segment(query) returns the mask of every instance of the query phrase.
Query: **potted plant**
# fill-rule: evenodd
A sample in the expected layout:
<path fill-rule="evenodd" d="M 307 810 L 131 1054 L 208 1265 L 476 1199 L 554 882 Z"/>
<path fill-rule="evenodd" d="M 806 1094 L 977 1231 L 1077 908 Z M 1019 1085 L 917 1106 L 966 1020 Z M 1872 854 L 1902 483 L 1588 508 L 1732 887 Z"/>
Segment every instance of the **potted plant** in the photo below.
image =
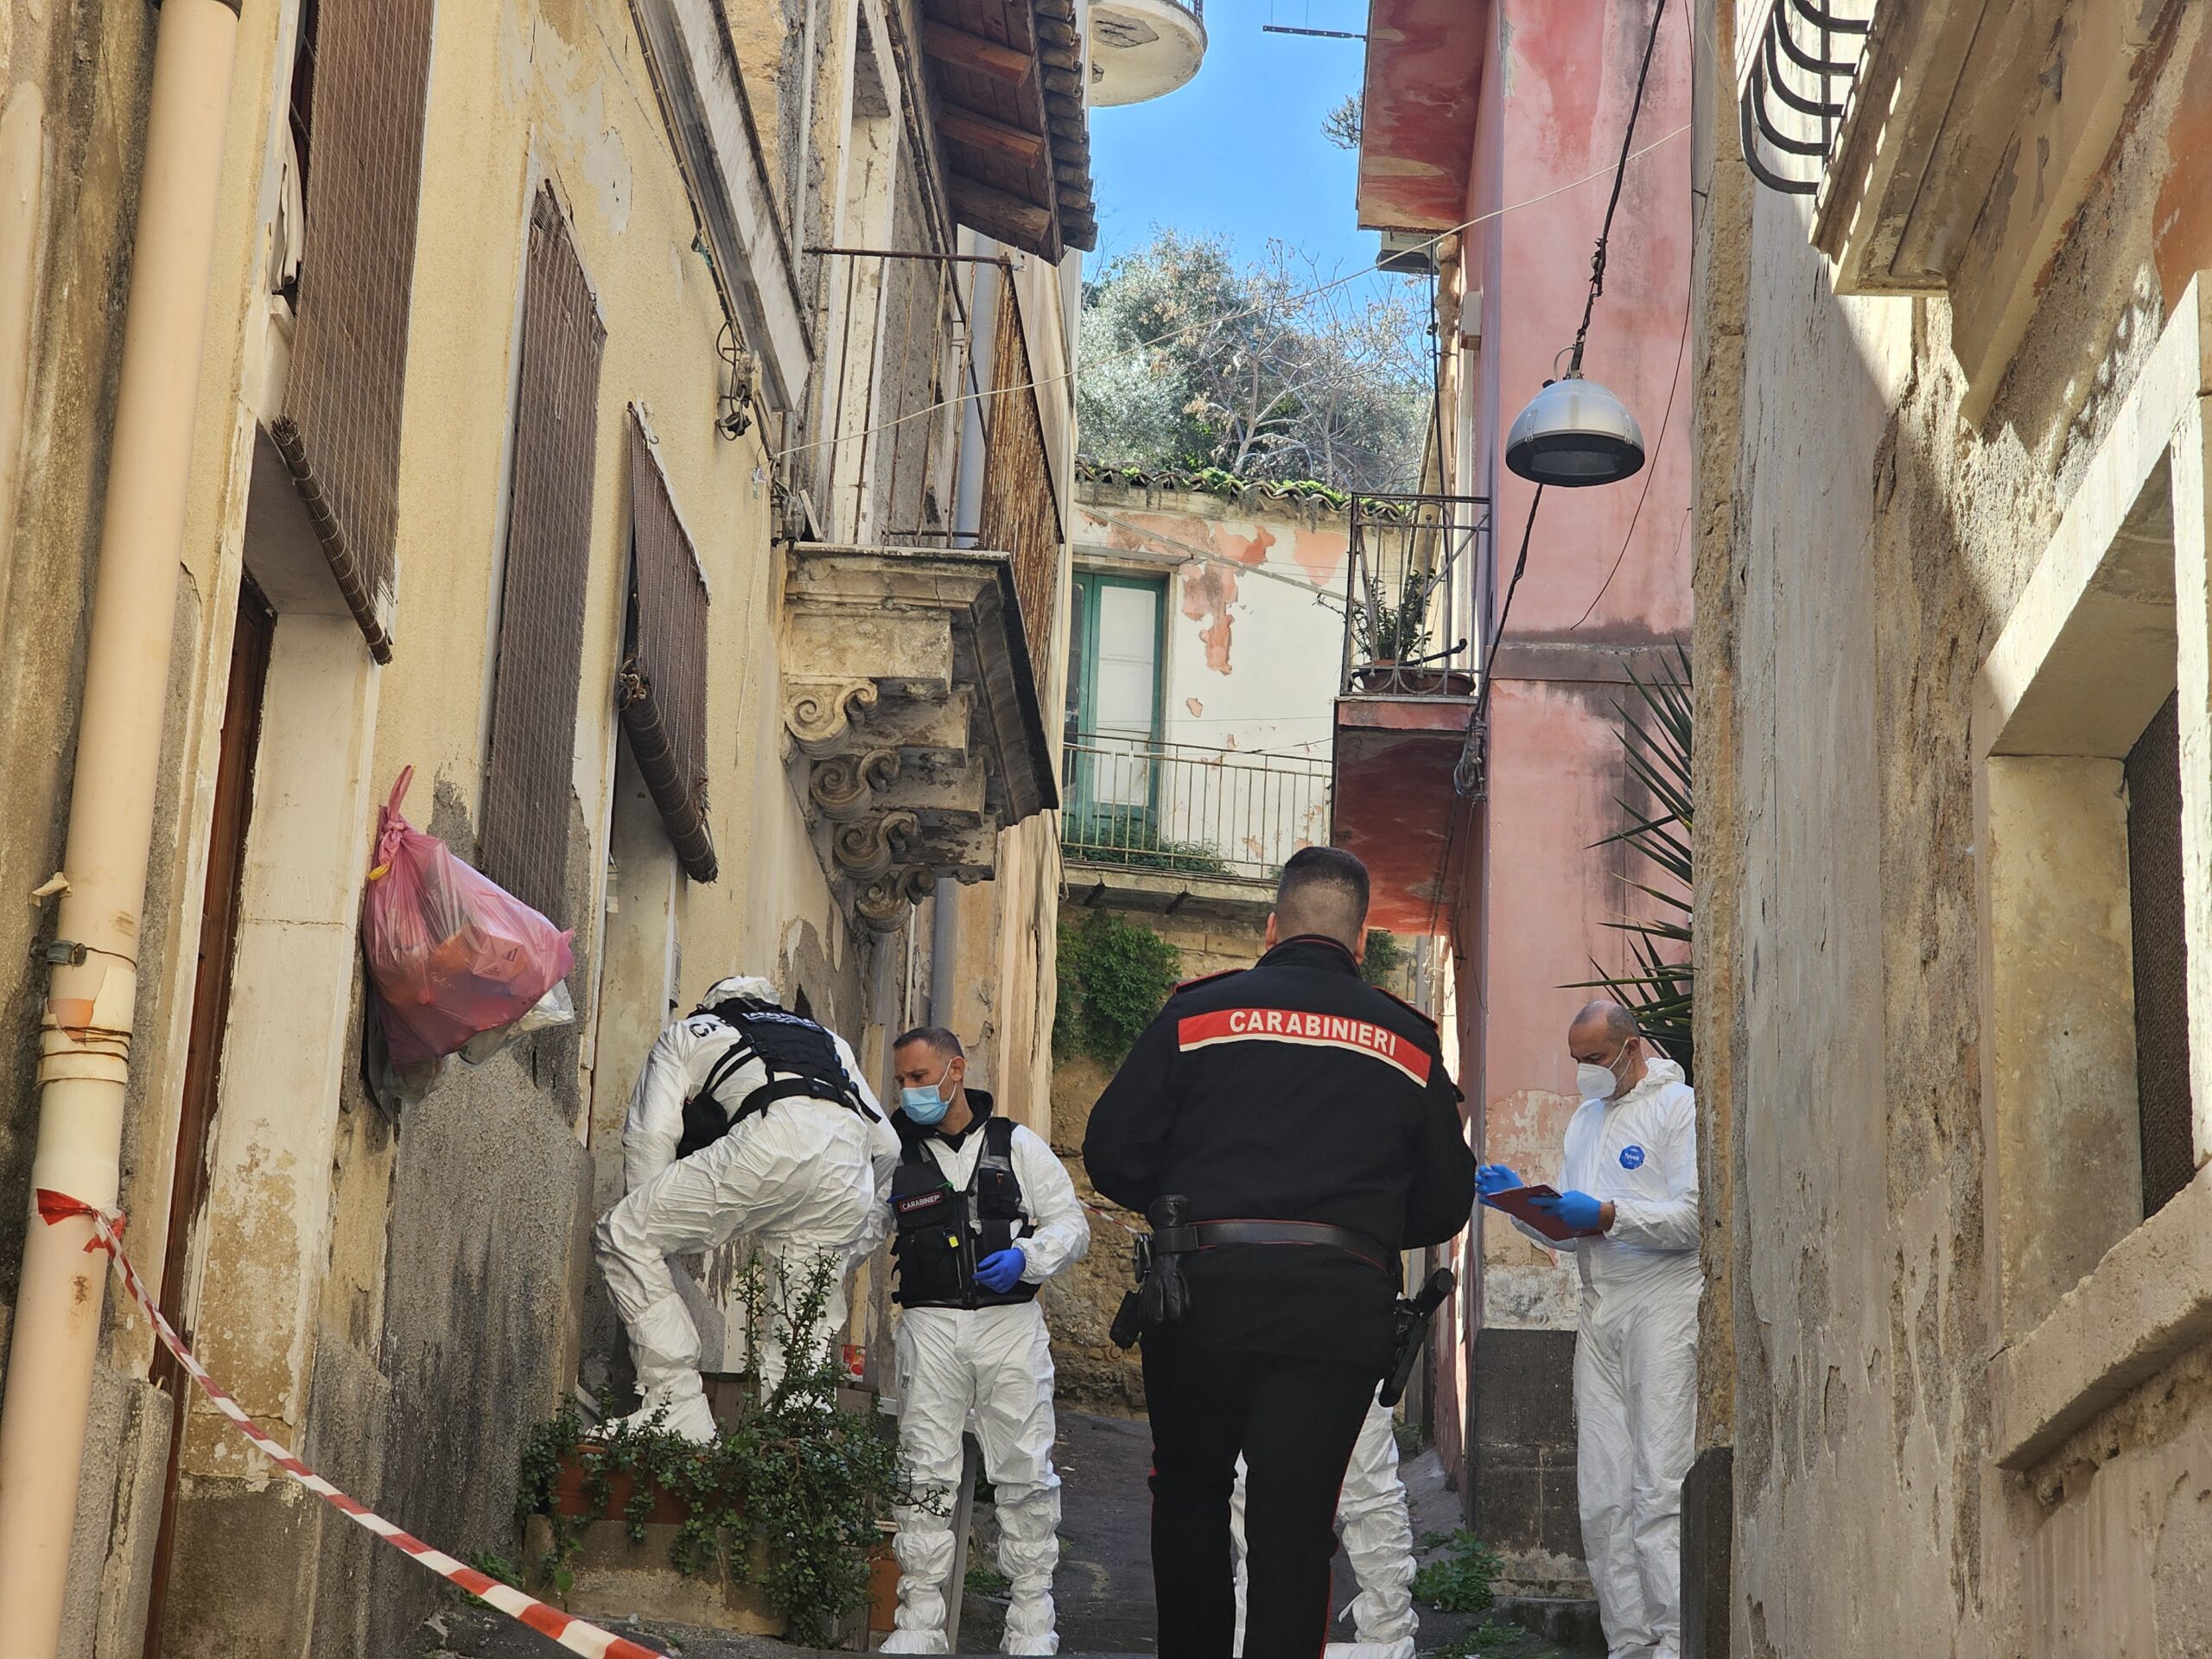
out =
<path fill-rule="evenodd" d="M 747 1352 L 759 1353 L 754 1311 L 767 1308 L 784 1334 L 785 1376 L 764 1398 L 756 1389 L 715 1442 L 701 1446 L 649 1423 L 610 1422 L 588 1433 L 573 1406 L 533 1433 L 524 1449 L 517 1503 L 533 1587 L 583 1617 L 641 1612 L 683 1623 L 818 1643 L 842 1618 L 866 1607 L 879 1575 L 883 1526 L 895 1504 L 943 1502 L 943 1494 L 914 1491 L 899 1462 L 893 1427 L 872 1409 L 839 1408 L 846 1370 L 835 1343 L 814 1335 L 842 1262 L 825 1257 L 794 1291 L 779 1271 L 776 1294 L 758 1257 L 747 1268 Z"/>
<path fill-rule="evenodd" d="M 1421 696 L 1470 694 L 1472 677 L 1463 671 L 1426 666 L 1433 632 L 1429 620 L 1432 598 L 1445 579 L 1443 569 L 1408 569 L 1395 600 L 1377 584 L 1370 582 L 1364 599 L 1353 607 L 1351 617 L 1355 652 L 1354 677 L 1363 690 Z"/>

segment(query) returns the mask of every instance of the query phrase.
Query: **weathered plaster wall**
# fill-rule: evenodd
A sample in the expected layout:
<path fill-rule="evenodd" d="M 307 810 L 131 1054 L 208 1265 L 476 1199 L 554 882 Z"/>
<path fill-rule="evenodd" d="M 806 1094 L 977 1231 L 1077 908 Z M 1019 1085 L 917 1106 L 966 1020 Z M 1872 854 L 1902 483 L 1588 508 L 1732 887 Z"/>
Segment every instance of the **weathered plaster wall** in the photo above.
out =
<path fill-rule="evenodd" d="M 1166 575 L 1167 595 L 1160 695 L 1162 738 L 1166 741 L 1252 751 L 1325 754 L 1344 646 L 1344 596 L 1349 534 L 1344 510 L 1250 493 L 1236 502 L 1203 493 L 1088 480 L 1082 482 L 1074 537 L 1076 557 L 1088 568 Z M 1325 840 L 1325 817 L 1312 837 Z"/>
<path fill-rule="evenodd" d="M 1708 1304 L 1700 1438 L 1734 1441 L 1733 1648 L 1741 1656 L 1878 1651 L 2125 1656 L 2194 1652 L 2205 1645 L 2203 1576 L 2212 1553 L 2199 1497 L 2212 1475 L 2200 1352 L 2180 1359 L 2094 1420 L 2050 1465 L 2023 1476 L 1992 1462 L 1992 1356 L 2002 1350 L 2000 1215 L 1991 1208 L 1982 1075 L 1991 1031 L 1980 1006 L 1971 709 L 1974 678 L 2168 317 L 2173 191 L 2202 198 L 2202 153 L 2191 148 L 2209 54 L 2201 11 L 2186 7 L 2044 283 L 2032 328 L 1980 428 L 1962 426 L 1950 299 L 1836 299 L 1796 199 L 1745 191 L 1715 164 L 1701 358 L 1722 384 L 1700 412 L 1712 472 L 1701 480 L 1698 584 L 1700 710 L 1726 700 L 1699 751 L 1720 776 L 1700 785 L 1700 871 L 1701 999 L 1726 1090 L 1702 1096 L 1733 1188 L 1725 1228 L 1733 1343 Z M 1712 73 L 1731 84 L 1726 29 L 1713 31 Z M 1713 882 L 1735 886 L 1732 909 L 1705 909 Z M 1741 352 L 1741 412 L 1724 389 Z"/>
<path fill-rule="evenodd" d="M 122 340 L 112 321 L 127 280 L 153 35 L 151 15 L 129 0 L 64 8 L 13 0 L 0 10 L 0 761 L 11 782 L 0 820 L 0 892 L 26 896 L 60 867 L 87 607 L 107 449 L 105 437 Z M 52 932 L 50 908 L 22 899 L 0 906 L 0 1011 L 7 1060 L 0 1073 L 0 1211 L 12 1219 L 0 1226 L 0 1344 L 4 1344 L 18 1260 L 36 1120 L 36 1032 L 47 974 L 33 956 Z"/>

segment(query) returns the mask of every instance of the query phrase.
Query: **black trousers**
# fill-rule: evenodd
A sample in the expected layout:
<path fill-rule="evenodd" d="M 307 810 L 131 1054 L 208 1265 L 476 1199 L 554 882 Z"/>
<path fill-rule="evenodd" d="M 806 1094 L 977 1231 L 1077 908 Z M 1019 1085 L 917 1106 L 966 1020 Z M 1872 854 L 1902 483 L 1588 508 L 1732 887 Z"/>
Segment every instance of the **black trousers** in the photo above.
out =
<path fill-rule="evenodd" d="M 1205 1351 L 1173 1328 L 1145 1335 L 1142 1358 L 1154 1442 L 1152 1545 L 1161 1659 L 1228 1659 L 1234 1648 L 1234 1585 L 1230 1522 L 1236 1462 L 1241 1452 L 1247 1464 L 1245 1659 L 1316 1659 L 1325 1643 L 1331 1605 L 1335 1509 L 1350 1456 L 1380 1379 L 1376 1370 L 1342 1363 Z"/>

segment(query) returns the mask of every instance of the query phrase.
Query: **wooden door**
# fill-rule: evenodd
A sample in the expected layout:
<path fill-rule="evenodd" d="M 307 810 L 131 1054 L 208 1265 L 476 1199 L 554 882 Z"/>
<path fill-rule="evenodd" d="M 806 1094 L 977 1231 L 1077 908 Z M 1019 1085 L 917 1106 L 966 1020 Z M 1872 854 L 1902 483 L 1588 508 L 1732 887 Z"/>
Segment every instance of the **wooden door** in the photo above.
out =
<path fill-rule="evenodd" d="M 275 614 L 250 580 L 242 588 L 235 627 L 217 769 L 198 952 L 160 1297 L 161 1311 L 190 1344 L 194 1333 L 185 1303 L 189 1243 L 207 1195 L 211 1132 L 219 1097 L 220 1058 L 227 1020 L 236 947 L 236 928 L 263 702 L 276 624 Z M 191 1384 L 165 1351 L 157 1351 L 152 1376 L 173 1398 L 173 1423 L 146 1632 L 146 1659 L 158 1659 L 175 1522 L 181 1448 Z"/>

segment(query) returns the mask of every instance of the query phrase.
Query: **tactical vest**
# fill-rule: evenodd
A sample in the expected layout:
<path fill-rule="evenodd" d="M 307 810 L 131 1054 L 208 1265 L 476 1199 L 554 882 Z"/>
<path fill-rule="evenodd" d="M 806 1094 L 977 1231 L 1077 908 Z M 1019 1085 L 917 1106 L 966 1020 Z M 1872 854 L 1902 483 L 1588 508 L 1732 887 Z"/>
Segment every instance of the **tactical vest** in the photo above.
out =
<path fill-rule="evenodd" d="M 716 1061 L 702 1084 L 684 1103 L 677 1158 L 698 1152 L 777 1100 L 800 1097 L 835 1102 L 864 1116 L 871 1116 L 829 1033 L 817 1023 L 798 1014 L 727 1001 L 700 1012 L 719 1020 L 738 1033 L 738 1039 Z M 751 1091 L 732 1111 L 718 1097 L 722 1083 L 746 1064 L 756 1058 L 766 1067 L 768 1080 Z"/>
<path fill-rule="evenodd" d="M 1014 1121 L 993 1116 L 982 1124 L 982 1142 L 966 1191 L 955 1191 L 920 1135 L 907 1141 L 894 1176 L 891 1199 L 896 1229 L 893 1244 L 899 1274 L 895 1299 L 903 1306 L 986 1307 L 1019 1304 L 1034 1300 L 1039 1286 L 1020 1281 L 1007 1292 L 995 1293 L 978 1285 L 974 1275 L 979 1262 L 1017 1243 L 1029 1220 L 1011 1158 Z"/>

